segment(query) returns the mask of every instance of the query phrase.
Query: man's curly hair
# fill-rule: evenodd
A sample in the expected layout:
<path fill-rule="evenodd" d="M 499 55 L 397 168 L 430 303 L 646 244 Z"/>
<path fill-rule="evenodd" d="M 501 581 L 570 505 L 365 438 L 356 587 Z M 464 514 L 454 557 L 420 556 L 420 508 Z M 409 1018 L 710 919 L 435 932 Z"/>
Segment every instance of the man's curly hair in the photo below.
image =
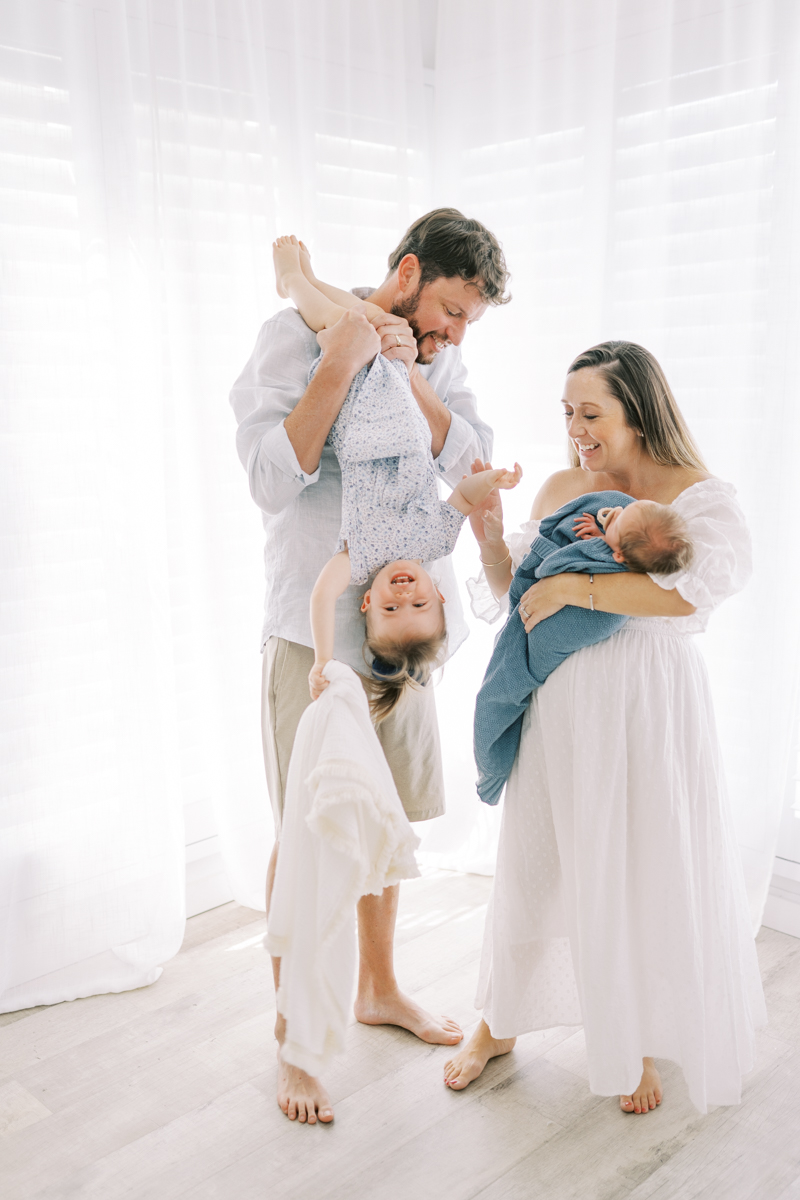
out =
<path fill-rule="evenodd" d="M 484 302 L 492 306 L 503 305 L 512 298 L 505 293 L 510 275 L 507 269 L 502 248 L 495 237 L 481 222 L 466 217 L 456 208 L 439 208 L 424 215 L 412 224 L 388 259 L 389 272 L 394 271 L 407 254 L 414 254 L 419 261 L 421 273 L 419 288 L 441 277 L 450 278 L 457 277 L 474 284 Z"/>

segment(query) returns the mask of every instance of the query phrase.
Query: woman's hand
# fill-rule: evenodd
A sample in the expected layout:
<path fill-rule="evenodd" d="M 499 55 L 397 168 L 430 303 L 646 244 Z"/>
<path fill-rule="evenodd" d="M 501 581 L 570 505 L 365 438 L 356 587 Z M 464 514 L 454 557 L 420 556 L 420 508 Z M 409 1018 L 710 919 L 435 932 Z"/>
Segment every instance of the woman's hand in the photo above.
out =
<path fill-rule="evenodd" d="M 313 701 L 316 701 L 322 693 L 329 685 L 329 680 L 324 676 L 322 672 L 326 662 L 315 662 L 308 676 L 310 694 Z"/>
<path fill-rule="evenodd" d="M 507 553 L 503 540 L 504 535 L 502 504 L 499 491 L 494 488 L 484 502 L 473 509 L 468 519 L 479 546 L 497 550 L 502 546 L 502 554 Z M 471 474 L 475 474 L 492 469 L 491 463 L 476 459 L 471 466 Z M 480 554 L 489 561 L 494 561 L 488 555 Z"/>
<path fill-rule="evenodd" d="M 564 580 L 566 576 L 556 575 L 539 581 L 526 591 L 519 602 L 519 615 L 524 624 L 526 633 L 530 633 L 537 624 L 561 610 L 569 601 Z"/>

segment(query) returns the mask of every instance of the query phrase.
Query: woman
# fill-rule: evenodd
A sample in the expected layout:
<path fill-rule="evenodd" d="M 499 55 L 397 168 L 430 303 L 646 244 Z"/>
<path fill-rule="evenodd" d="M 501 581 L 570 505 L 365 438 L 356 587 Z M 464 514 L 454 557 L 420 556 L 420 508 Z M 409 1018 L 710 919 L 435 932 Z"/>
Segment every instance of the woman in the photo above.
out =
<path fill-rule="evenodd" d="M 687 524 L 695 553 L 691 568 L 674 576 L 565 574 L 537 582 L 522 598 L 517 615 L 527 630 L 568 604 L 625 614 L 632 618 L 612 638 L 571 655 L 533 696 L 507 788 L 493 894 L 487 917 L 477 1005 L 485 1014 L 468 1045 L 446 1064 L 445 1082 L 459 1090 L 480 1074 L 489 1058 L 508 1052 L 522 1031 L 583 1023 L 593 1093 L 619 1096 L 623 1111 L 641 1113 L 657 1107 L 663 1094 L 653 1058 L 671 1059 L 682 1067 L 696 1108 L 739 1102 L 742 1076 L 754 1065 L 754 1028 L 766 1019 L 739 858 L 730 822 L 705 665 L 690 635 L 703 631 L 713 608 L 744 585 L 750 570 L 749 537 L 731 486 L 708 475 L 656 359 L 636 344 L 609 341 L 582 354 L 569 368 L 563 402 L 574 466 L 549 477 L 534 502 L 531 521 L 507 547 L 497 520 L 473 521 L 489 583 L 496 596 L 507 592 L 512 569 L 524 556 L 542 518 L 589 491 L 614 490 L 675 507 Z"/>

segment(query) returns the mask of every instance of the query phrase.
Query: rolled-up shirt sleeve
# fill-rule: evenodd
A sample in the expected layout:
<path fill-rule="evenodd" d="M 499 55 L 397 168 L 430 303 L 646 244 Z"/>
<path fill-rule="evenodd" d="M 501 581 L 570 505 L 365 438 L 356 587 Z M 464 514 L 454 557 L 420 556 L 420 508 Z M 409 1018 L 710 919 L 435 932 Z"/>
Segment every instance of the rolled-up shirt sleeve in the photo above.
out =
<path fill-rule="evenodd" d="M 252 356 L 232 388 L 230 400 L 238 425 L 236 440 L 238 455 L 247 472 L 251 495 L 258 506 L 271 516 L 279 513 L 306 487 L 318 481 L 319 469 L 310 474 L 302 470 L 285 429 L 285 419 L 305 393 L 311 360 L 308 339 L 294 322 L 300 321 L 299 315 L 287 310 L 261 328 Z"/>
<path fill-rule="evenodd" d="M 450 486 L 455 487 L 464 475 L 470 473 L 472 461 L 477 458 L 487 461 L 491 459 L 493 440 L 493 432 L 490 426 L 481 420 L 478 414 L 476 397 L 466 383 L 467 370 L 460 356 L 444 396 L 440 397 L 451 413 L 451 422 L 443 447 L 436 461 L 437 472 Z"/>

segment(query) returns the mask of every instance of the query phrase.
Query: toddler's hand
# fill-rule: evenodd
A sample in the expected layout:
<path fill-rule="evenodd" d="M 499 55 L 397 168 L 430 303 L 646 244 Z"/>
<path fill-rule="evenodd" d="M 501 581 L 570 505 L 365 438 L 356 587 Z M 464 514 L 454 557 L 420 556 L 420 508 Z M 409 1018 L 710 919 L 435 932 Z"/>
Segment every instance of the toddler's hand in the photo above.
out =
<path fill-rule="evenodd" d="M 312 701 L 316 701 L 322 693 L 329 685 L 329 681 L 322 672 L 326 662 L 315 662 L 309 674 L 308 680 L 310 693 Z"/>
<path fill-rule="evenodd" d="M 587 540 L 594 537 L 603 536 L 603 531 L 597 524 L 594 518 L 591 514 L 585 512 L 579 517 L 575 518 L 573 525 L 573 530 L 577 537 L 583 540 Z"/>
<path fill-rule="evenodd" d="M 493 472 L 496 477 L 494 481 L 494 487 L 504 489 L 512 489 L 517 486 L 522 477 L 522 467 L 517 463 L 515 463 L 514 471 L 510 472 L 505 469 L 497 469 Z"/>

